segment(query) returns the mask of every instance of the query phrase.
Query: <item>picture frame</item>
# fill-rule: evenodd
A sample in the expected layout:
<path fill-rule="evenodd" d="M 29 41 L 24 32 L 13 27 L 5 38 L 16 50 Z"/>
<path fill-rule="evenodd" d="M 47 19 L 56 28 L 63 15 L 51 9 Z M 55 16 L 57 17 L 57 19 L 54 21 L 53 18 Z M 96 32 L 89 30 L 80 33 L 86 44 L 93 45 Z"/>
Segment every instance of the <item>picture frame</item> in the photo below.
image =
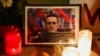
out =
<path fill-rule="evenodd" d="M 28 45 L 39 45 L 44 44 L 42 45 L 55 44 L 65 44 L 70 45 L 77 44 L 78 32 L 79 32 L 80 24 L 80 13 L 81 15 L 80 11 L 81 7 L 78 3 L 77 5 L 75 4 L 73 5 L 26 5 L 25 8 L 25 21 L 24 19 L 25 25 L 24 23 L 25 29 L 25 44 Z M 59 28 L 56 33 L 50 33 L 49 37 L 47 34 L 47 33 L 43 35 L 44 38 L 43 37 L 41 41 L 41 38 L 38 43 L 38 41 L 36 41 L 39 37 L 43 30 L 47 28 L 46 27 L 45 19 L 44 19 L 47 15 L 48 14 L 49 14 L 52 13 L 56 14 L 59 18 Z M 47 39 L 44 39 L 45 38 L 47 37 Z M 45 41 L 42 41 L 43 39 Z"/>

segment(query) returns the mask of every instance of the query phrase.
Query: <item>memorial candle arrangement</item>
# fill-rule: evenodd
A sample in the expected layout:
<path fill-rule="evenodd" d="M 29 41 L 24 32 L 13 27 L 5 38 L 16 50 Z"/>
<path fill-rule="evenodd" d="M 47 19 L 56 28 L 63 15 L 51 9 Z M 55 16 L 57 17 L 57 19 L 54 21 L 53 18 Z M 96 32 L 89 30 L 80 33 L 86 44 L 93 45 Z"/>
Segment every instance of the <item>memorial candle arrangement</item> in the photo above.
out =
<path fill-rule="evenodd" d="M 80 30 L 78 38 L 78 43 L 77 48 L 73 46 L 67 46 L 63 49 L 62 54 L 62 56 L 90 56 L 91 51 L 92 39 L 92 32 L 90 30 L 86 29 L 82 30 Z"/>

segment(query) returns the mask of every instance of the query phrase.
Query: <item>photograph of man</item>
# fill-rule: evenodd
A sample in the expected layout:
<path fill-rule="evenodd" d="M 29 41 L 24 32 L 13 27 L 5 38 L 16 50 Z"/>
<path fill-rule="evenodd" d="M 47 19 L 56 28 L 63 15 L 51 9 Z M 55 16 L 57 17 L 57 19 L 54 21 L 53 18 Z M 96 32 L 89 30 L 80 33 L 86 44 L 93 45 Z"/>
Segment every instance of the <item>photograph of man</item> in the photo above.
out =
<path fill-rule="evenodd" d="M 26 41 L 27 43 L 38 44 L 36 43 L 41 44 L 42 42 L 42 44 L 46 43 L 46 44 L 50 43 L 52 44 L 56 43 L 54 44 L 61 42 L 61 43 L 65 43 L 68 42 L 69 37 L 70 39 L 73 38 L 74 40 L 75 34 L 75 30 L 74 32 L 75 28 L 75 22 L 74 24 L 75 20 L 74 22 L 75 18 L 75 14 L 71 13 L 75 11 L 75 9 L 63 8 L 50 8 L 52 9 L 48 8 L 35 8 L 29 7 L 31 8 L 28 8 L 26 13 L 27 19 L 26 17 L 27 21 L 27 28 L 28 30 L 25 32 L 29 34 L 25 34 L 27 35 Z"/>
<path fill-rule="evenodd" d="M 33 41 L 38 42 L 52 42 L 50 41 L 55 39 L 49 39 L 52 38 L 51 35 L 52 34 L 57 33 L 60 26 L 59 23 L 59 16 L 55 15 L 57 14 L 51 13 L 49 14 L 44 18 L 45 20 L 44 19 L 45 24 L 45 28 L 43 30 L 39 35 L 39 37 L 35 40 Z"/>

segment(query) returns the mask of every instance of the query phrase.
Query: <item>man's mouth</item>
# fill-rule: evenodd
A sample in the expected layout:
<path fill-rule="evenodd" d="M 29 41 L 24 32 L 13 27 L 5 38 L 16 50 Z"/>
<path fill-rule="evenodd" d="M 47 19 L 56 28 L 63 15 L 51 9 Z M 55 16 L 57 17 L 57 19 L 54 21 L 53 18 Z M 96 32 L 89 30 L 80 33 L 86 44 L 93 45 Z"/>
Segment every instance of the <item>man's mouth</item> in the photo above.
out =
<path fill-rule="evenodd" d="M 50 30 L 53 30 L 55 28 L 50 28 Z"/>

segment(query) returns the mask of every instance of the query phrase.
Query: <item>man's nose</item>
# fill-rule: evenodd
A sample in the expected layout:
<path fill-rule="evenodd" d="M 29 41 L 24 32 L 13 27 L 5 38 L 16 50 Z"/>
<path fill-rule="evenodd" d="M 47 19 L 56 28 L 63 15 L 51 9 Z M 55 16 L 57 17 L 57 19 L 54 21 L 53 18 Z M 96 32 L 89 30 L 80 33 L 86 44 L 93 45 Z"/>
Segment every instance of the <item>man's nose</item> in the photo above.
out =
<path fill-rule="evenodd" d="M 51 23 L 50 26 L 54 26 L 55 25 Z"/>

